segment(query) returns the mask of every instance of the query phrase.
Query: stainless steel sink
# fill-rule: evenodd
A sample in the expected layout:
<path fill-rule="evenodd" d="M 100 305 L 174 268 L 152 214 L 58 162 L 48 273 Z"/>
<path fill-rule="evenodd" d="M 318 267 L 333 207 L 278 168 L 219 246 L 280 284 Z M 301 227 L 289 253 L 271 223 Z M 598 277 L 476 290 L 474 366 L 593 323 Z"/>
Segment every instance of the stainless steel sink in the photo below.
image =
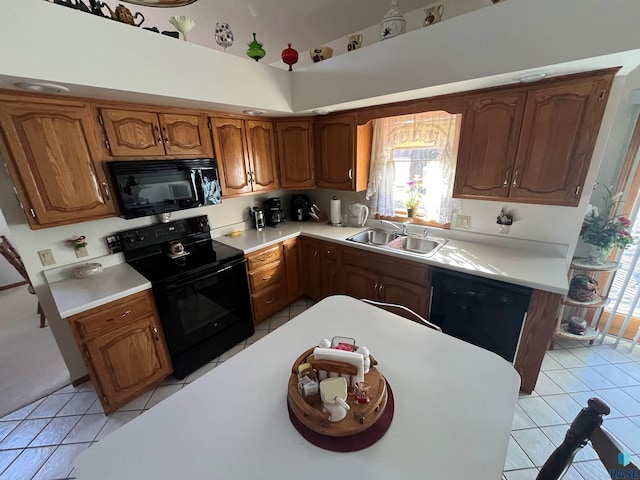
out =
<path fill-rule="evenodd" d="M 433 254 L 438 250 L 444 246 L 447 241 L 442 239 L 433 239 L 411 236 L 407 236 L 402 238 L 401 246 L 403 251 L 424 255 Z"/>
<path fill-rule="evenodd" d="M 370 245 L 381 246 L 386 245 L 393 240 L 398 237 L 398 234 L 393 232 L 389 232 L 385 230 L 372 228 L 368 230 L 361 232 L 348 238 L 347 240 L 359 243 Z"/>
<path fill-rule="evenodd" d="M 431 255 L 435 253 L 447 243 L 447 239 L 432 238 L 410 235 L 403 235 L 397 232 L 391 232 L 381 229 L 371 228 L 350 237 L 347 240 L 363 244 L 384 248 L 399 250 L 403 252 L 425 256 Z"/>

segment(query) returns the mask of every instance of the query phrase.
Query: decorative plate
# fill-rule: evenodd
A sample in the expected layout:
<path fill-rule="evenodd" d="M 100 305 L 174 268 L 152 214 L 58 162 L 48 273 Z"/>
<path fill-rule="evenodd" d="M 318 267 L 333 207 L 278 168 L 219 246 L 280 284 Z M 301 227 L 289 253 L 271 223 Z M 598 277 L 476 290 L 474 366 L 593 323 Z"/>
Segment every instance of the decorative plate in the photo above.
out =
<path fill-rule="evenodd" d="M 153 7 L 164 7 L 169 8 L 186 6 L 198 0 L 120 0 L 127 3 L 144 6 Z"/>

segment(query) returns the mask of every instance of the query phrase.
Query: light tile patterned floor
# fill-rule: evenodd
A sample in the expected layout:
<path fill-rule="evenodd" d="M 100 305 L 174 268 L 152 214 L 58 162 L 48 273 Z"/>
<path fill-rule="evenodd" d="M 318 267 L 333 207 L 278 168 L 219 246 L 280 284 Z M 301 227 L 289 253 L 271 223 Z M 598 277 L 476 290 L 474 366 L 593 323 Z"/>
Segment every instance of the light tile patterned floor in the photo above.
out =
<path fill-rule="evenodd" d="M 590 396 L 599 396 L 611 406 L 612 412 L 605 420 L 605 425 L 633 455 L 633 461 L 640 464 L 640 346 L 629 354 L 627 342 L 616 350 L 610 345 L 588 346 L 583 342 L 559 341 L 555 350 L 547 352 L 535 393 L 529 395 L 521 394 L 515 412 L 507 457 L 502 480 L 534 480 L 542 464 L 564 437 L 569 424 Z M 253 336 L 182 380 L 170 377 L 161 385 L 123 407 L 108 417 L 104 415 L 92 385 L 88 383 L 76 388 L 68 386 L 51 395 L 0 419 L 0 480 L 53 480 L 73 478 L 73 460 L 78 453 L 144 412 L 291 319 L 315 302 L 302 299 L 259 325 Z M 592 448 L 588 446 L 579 452 L 565 480 L 611 480 Z"/>

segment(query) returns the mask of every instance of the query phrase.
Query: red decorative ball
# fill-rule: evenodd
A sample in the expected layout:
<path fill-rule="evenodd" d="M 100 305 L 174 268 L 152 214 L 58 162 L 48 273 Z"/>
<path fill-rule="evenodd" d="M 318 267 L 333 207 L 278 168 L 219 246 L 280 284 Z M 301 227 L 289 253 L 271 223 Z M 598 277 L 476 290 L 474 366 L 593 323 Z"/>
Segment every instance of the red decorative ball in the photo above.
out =
<path fill-rule="evenodd" d="M 298 53 L 296 49 L 291 48 L 291 43 L 288 43 L 288 47 L 282 51 L 282 59 L 285 64 L 289 65 L 289 71 L 292 71 L 292 65 L 298 62 Z"/>

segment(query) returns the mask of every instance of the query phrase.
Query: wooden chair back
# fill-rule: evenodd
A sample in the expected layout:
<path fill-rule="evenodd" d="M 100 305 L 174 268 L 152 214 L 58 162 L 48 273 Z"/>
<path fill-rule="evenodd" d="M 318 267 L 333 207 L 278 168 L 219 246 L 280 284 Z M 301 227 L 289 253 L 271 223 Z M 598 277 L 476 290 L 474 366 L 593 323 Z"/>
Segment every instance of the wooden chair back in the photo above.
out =
<path fill-rule="evenodd" d="M 5 235 L 0 235 L 0 254 L 13 266 L 29 285 L 28 289 L 31 294 L 35 294 L 35 291 L 32 285 L 23 262 L 17 251 L 10 242 Z M 39 302 L 38 301 L 37 312 L 40 316 L 40 328 L 44 328 L 46 325 L 46 317 Z"/>
<path fill-rule="evenodd" d="M 601 427 L 603 422 L 603 415 L 607 415 L 611 412 L 609 406 L 598 398 L 589 398 L 587 406 L 580 411 L 570 426 L 563 442 L 550 456 L 541 469 L 535 480 L 558 480 L 562 478 L 570 467 L 576 453 L 590 441 L 600 460 L 610 474 L 612 478 L 640 478 L 639 470 L 628 458 L 619 444 L 606 430 Z"/>

